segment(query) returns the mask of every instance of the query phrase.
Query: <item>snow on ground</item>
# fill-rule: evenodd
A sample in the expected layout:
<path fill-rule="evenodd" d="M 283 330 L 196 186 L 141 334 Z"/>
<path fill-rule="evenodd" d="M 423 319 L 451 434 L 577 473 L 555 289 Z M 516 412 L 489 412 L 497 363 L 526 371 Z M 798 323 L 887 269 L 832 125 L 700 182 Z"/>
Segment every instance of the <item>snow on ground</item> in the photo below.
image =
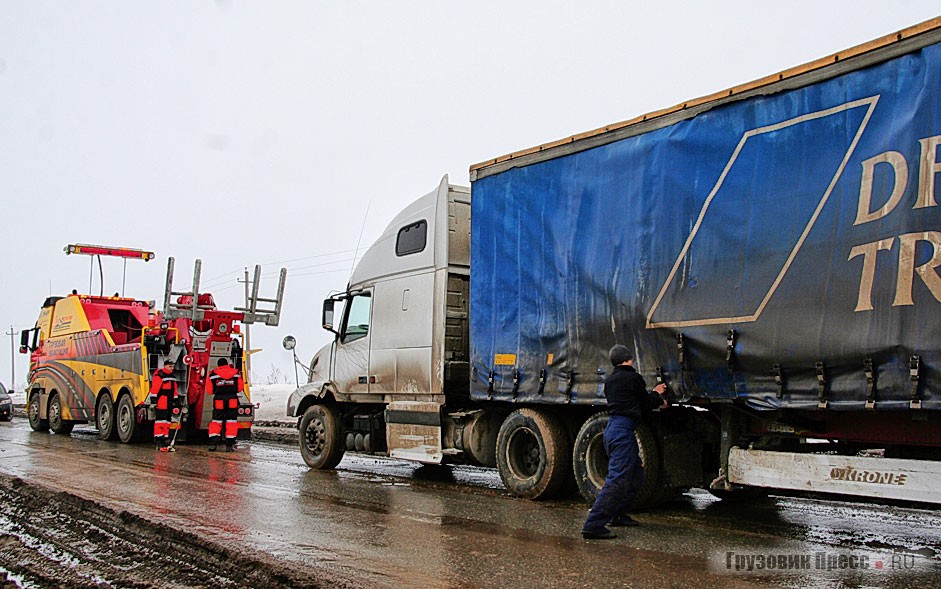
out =
<path fill-rule="evenodd" d="M 296 424 L 296 418 L 288 417 L 286 413 L 287 401 L 290 395 L 297 387 L 293 384 L 254 385 L 250 387 L 251 401 L 260 406 L 256 409 L 255 422 L 282 422 Z"/>

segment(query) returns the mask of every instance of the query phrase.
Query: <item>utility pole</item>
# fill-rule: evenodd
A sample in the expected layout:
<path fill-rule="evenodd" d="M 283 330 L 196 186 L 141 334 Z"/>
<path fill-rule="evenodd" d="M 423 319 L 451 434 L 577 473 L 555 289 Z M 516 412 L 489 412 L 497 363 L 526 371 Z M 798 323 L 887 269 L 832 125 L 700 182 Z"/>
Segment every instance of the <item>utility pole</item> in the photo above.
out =
<path fill-rule="evenodd" d="M 9 388 L 10 391 L 13 391 L 15 387 L 15 338 L 16 333 L 12 325 L 10 325 L 10 331 L 6 334 L 11 336 L 11 380 Z"/>
<path fill-rule="evenodd" d="M 245 332 L 246 367 L 249 380 L 252 378 L 251 365 L 251 360 L 250 327 L 248 324 L 243 324 Z M 244 282 L 244 308 L 249 310 L 249 272 L 247 266 L 244 269 L 244 281 L 238 281 L 240 282 Z"/>

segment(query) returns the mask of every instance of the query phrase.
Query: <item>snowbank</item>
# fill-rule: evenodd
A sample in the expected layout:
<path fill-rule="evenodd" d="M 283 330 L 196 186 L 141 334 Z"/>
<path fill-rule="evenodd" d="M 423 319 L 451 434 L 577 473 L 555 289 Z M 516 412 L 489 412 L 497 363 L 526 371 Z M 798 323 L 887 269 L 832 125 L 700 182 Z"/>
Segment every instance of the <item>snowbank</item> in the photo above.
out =
<path fill-rule="evenodd" d="M 275 384 L 273 385 L 251 385 L 250 390 L 252 402 L 260 406 L 256 409 L 255 422 L 281 422 L 295 424 L 297 419 L 286 416 L 287 401 L 290 395 L 297 387 L 293 384 Z"/>

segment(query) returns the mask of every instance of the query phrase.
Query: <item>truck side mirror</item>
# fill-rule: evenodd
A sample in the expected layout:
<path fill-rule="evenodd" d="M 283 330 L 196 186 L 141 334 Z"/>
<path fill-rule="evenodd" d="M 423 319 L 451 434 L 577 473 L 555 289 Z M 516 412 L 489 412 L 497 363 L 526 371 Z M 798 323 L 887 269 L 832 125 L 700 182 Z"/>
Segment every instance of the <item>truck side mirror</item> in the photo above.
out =
<path fill-rule="evenodd" d="M 20 353 L 24 354 L 37 349 L 38 328 L 32 328 L 34 329 L 22 330 L 21 333 L 21 340 L 19 349 Z M 32 335 L 32 342 L 30 342 L 30 338 Z"/>
<path fill-rule="evenodd" d="M 335 301 L 332 299 L 327 299 L 323 301 L 322 324 L 323 329 L 331 331 L 335 333 L 333 326 L 334 320 L 334 307 Z"/>

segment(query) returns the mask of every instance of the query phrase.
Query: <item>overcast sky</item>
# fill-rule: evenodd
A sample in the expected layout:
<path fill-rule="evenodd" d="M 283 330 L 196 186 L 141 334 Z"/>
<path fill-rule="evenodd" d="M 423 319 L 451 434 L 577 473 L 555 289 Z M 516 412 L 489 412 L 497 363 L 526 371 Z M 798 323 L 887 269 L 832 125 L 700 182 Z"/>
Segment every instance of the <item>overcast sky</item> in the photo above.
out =
<path fill-rule="evenodd" d="M 938 0 L 658 3 L 619 1 L 243 1 L 72 1 L 2 0 L 0 4 L 0 185 L 5 236 L 0 257 L 0 325 L 5 333 L 32 327 L 45 296 L 89 290 L 90 258 L 63 254 L 66 243 L 117 245 L 155 251 L 155 262 L 128 262 L 125 295 L 162 302 L 167 257 L 177 258 L 176 285 L 190 284 L 194 258 L 203 260 L 203 290 L 211 290 L 222 308 L 243 303 L 242 268 L 262 263 L 267 277 L 261 288 L 273 294 L 278 267 L 290 269 L 281 326 L 253 329 L 255 381 L 263 382 L 275 366 L 294 380 L 290 355 L 281 349 L 281 338 L 293 333 L 303 362 L 330 338 L 319 328 L 321 299 L 346 286 L 357 245 L 361 254 L 401 207 L 433 189 L 445 173 L 454 184 L 467 185 L 470 164 L 622 120 L 783 70 L 940 15 Z M 123 263 L 104 259 L 104 293 L 122 290 Z M 10 336 L 0 339 L 0 382 L 11 380 Z M 16 353 L 16 385 L 24 384 L 28 358 Z M 96 268 L 90 284 L 94 294 L 100 287 Z"/>

